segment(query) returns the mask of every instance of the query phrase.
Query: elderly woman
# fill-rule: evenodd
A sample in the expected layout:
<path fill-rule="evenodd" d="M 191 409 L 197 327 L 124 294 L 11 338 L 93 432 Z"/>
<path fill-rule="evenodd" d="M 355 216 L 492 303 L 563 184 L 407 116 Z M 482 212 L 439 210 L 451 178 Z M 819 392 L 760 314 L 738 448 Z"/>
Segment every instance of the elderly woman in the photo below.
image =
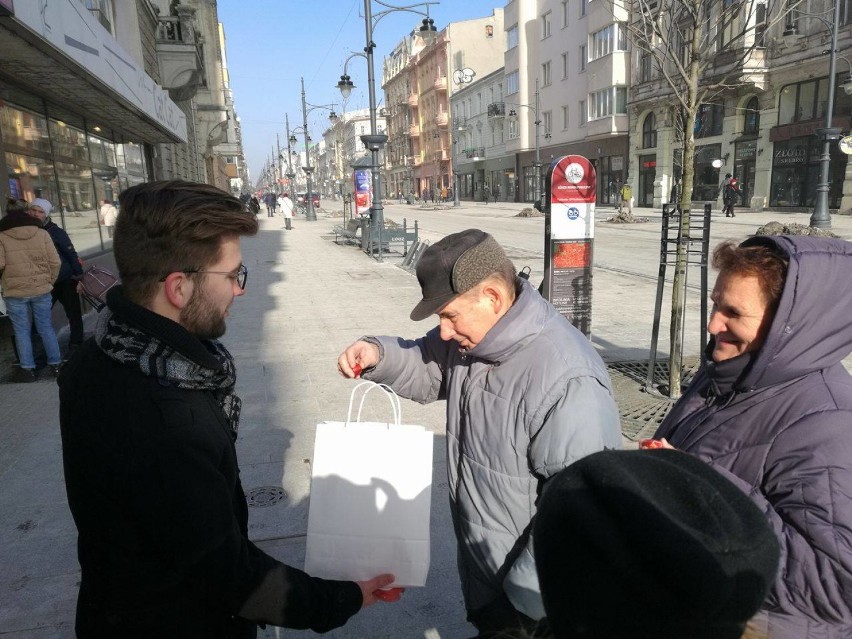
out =
<path fill-rule="evenodd" d="M 852 378 L 840 362 L 852 352 L 852 243 L 832 239 L 780 236 L 751 238 L 739 246 L 725 242 L 714 251 L 713 266 L 720 271 L 712 295 L 713 309 L 708 329 L 712 337 L 708 346 L 708 361 L 654 436 L 668 441 L 672 446 L 700 457 L 744 490 L 763 511 L 781 543 L 780 572 L 757 616 L 751 622 L 752 630 L 771 639 L 833 638 L 852 637 Z"/>

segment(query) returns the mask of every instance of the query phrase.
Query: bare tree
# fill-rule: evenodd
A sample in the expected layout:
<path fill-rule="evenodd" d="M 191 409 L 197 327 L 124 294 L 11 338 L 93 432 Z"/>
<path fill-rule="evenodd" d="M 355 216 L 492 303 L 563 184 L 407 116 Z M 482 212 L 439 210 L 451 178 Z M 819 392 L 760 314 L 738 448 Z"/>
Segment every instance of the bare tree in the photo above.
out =
<path fill-rule="evenodd" d="M 633 48 L 640 55 L 640 72 L 655 77 L 670 104 L 670 117 L 674 125 L 676 142 L 682 143 L 682 186 L 680 196 L 680 238 L 689 237 L 689 216 L 694 184 L 695 135 L 702 125 L 707 107 L 751 84 L 760 83 L 765 73 L 765 35 L 772 25 L 782 20 L 798 3 L 792 0 L 610 0 L 614 16 L 630 16 L 622 27 L 626 29 Z M 682 241 L 677 247 L 673 286 L 670 330 L 669 391 L 672 398 L 680 397 L 682 347 L 682 329 L 684 318 L 684 283 L 687 261 L 687 246 Z M 640 76 L 640 81 L 651 79 Z"/>

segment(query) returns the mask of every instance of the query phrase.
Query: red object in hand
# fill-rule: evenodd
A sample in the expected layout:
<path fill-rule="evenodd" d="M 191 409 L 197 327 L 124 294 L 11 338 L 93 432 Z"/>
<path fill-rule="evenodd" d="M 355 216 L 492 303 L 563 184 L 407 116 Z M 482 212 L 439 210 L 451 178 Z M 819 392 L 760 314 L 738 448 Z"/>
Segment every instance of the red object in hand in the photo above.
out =
<path fill-rule="evenodd" d="M 352 368 L 353 374 L 355 378 L 359 377 L 362 371 L 362 366 L 358 363 L 356 363 Z"/>
<path fill-rule="evenodd" d="M 385 602 L 395 602 L 400 600 L 405 588 L 391 588 L 389 589 L 379 589 L 374 591 L 373 595 L 377 598 Z"/>
<path fill-rule="evenodd" d="M 645 439 L 639 441 L 639 449 L 661 449 L 665 447 L 662 441 L 655 439 Z"/>

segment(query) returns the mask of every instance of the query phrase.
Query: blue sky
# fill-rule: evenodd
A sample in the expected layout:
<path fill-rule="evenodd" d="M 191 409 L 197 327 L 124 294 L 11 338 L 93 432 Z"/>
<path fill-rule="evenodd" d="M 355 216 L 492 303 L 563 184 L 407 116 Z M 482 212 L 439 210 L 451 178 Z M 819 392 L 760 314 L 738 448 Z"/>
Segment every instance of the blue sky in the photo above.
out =
<path fill-rule="evenodd" d="M 334 104 L 339 114 L 342 100 L 336 85 L 343 70 L 344 61 L 353 52 L 362 52 L 365 45 L 364 0 L 218 0 L 218 16 L 224 26 L 227 42 L 227 57 L 236 110 L 241 120 L 244 150 L 254 184 L 276 145 L 276 132 L 286 148 L 284 115 L 288 113 L 291 129 L 302 123 L 300 77 L 304 77 L 307 102 L 314 104 Z M 382 101 L 381 80 L 382 60 L 406 33 L 419 26 L 423 16 L 405 12 L 394 12 L 381 18 L 373 33 L 377 100 Z M 443 0 L 429 8 L 438 31 L 448 23 L 490 15 L 495 7 L 504 7 L 505 0 Z M 356 86 L 346 105 L 346 111 L 368 107 L 367 71 L 365 58 L 355 57 L 348 64 L 348 72 Z M 308 115 L 308 127 L 314 140 L 319 140 L 328 123 L 326 110 L 316 110 Z M 374 17 L 383 9 L 376 0 L 371 0 Z M 397 6 L 414 4 L 404 1 L 387 3 Z"/>

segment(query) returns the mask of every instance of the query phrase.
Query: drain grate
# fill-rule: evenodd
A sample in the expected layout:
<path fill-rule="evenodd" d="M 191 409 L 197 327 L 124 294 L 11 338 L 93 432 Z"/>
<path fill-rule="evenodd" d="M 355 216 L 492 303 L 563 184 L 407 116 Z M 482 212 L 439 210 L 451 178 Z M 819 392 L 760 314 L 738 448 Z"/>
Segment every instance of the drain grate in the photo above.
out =
<path fill-rule="evenodd" d="M 265 486 L 252 489 L 246 493 L 246 499 L 249 507 L 269 507 L 286 500 L 288 495 L 281 487 Z"/>
<path fill-rule="evenodd" d="M 647 392 L 645 386 L 648 368 L 648 360 L 613 362 L 607 365 L 613 384 L 615 394 L 618 404 L 623 435 L 633 441 L 652 436 L 675 402 L 667 397 Z M 685 358 L 682 376 L 682 383 L 687 386 L 692 380 L 700 365 L 699 358 Z M 668 361 L 656 361 L 654 372 L 654 388 L 668 384 Z"/>

